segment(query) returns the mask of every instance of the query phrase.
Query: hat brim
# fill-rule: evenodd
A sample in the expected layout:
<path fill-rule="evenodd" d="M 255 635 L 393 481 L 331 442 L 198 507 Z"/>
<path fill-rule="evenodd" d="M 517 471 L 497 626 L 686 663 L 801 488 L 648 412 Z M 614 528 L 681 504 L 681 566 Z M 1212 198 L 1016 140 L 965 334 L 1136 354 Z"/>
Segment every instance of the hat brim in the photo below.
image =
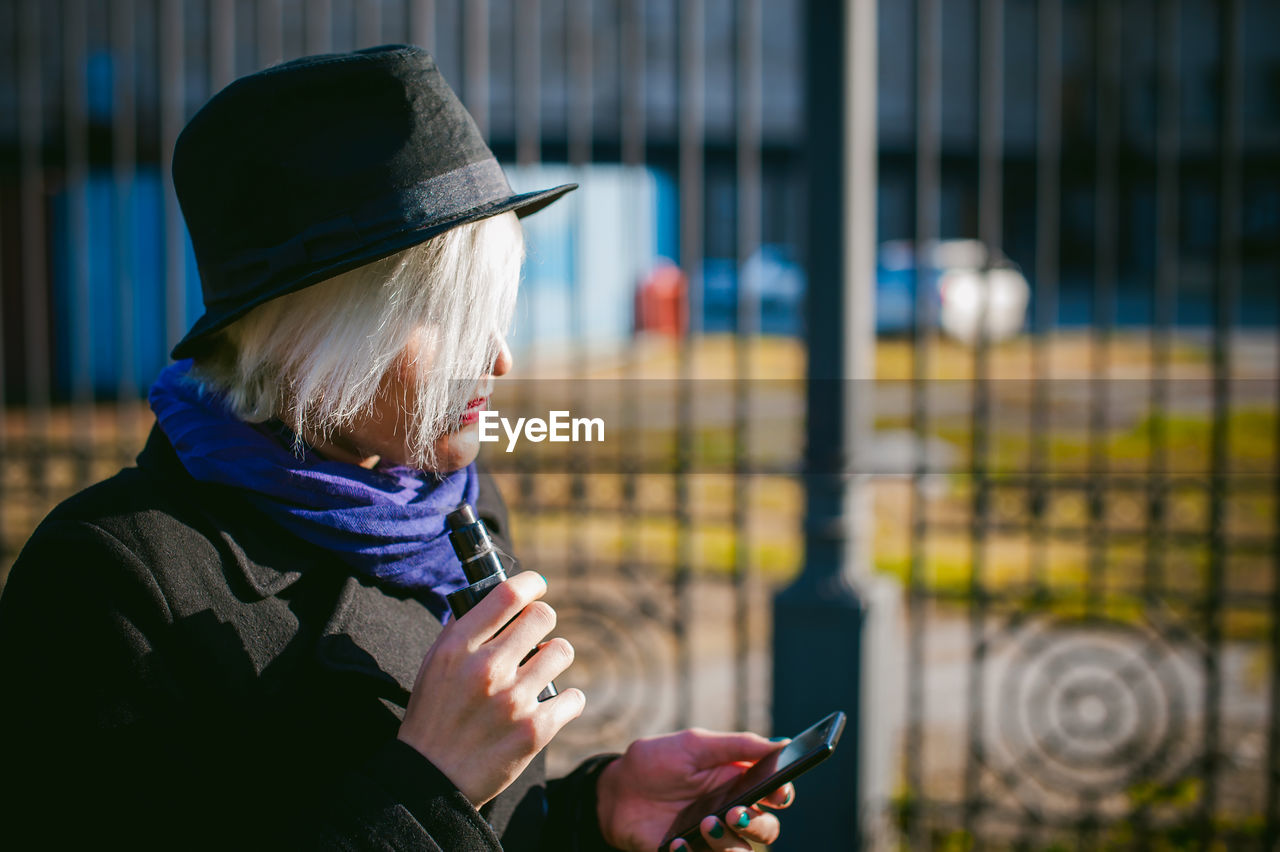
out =
<path fill-rule="evenodd" d="M 174 347 L 170 355 L 176 360 L 197 355 L 210 336 L 265 302 L 302 289 L 426 241 L 456 227 L 508 212 L 514 212 L 521 218 L 537 212 L 579 186 L 575 182 L 544 190 L 514 195 L 502 200 L 486 204 L 449 219 L 396 232 L 302 275 L 278 283 L 250 299 L 223 309 L 208 309 Z"/>

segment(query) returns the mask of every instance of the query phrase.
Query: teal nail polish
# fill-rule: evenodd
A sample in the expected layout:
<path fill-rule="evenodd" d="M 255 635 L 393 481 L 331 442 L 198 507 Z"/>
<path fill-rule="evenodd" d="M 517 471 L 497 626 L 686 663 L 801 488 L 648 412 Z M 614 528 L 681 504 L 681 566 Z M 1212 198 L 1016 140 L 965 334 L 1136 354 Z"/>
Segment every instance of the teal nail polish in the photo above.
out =
<path fill-rule="evenodd" d="M 714 824 L 707 833 L 714 839 L 718 839 L 724 836 L 724 828 L 720 821 L 716 820 Z"/>
<path fill-rule="evenodd" d="M 782 736 L 777 736 L 775 737 L 771 737 L 769 741 L 772 742 L 783 742 L 789 738 Z"/>
<path fill-rule="evenodd" d="M 750 821 L 750 815 L 744 810 L 739 816 L 736 822 L 736 826 L 739 828 L 744 828 L 748 826 Z"/>

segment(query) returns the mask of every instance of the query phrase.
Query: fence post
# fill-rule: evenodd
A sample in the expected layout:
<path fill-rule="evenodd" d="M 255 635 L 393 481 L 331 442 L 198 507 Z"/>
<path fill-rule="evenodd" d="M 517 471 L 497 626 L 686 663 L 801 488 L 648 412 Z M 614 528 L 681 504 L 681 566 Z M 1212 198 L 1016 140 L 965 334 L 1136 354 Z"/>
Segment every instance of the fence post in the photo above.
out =
<path fill-rule="evenodd" d="M 842 744 L 830 760 L 804 778 L 775 850 L 852 850 L 863 844 L 870 780 L 863 703 L 865 626 L 868 622 L 870 590 L 870 494 L 865 457 L 873 404 L 876 151 L 876 0 L 806 0 L 805 13 L 806 160 L 809 176 L 806 252 L 808 344 L 805 557 L 802 574 L 774 600 L 773 730 L 790 736 L 835 709 L 843 709 L 850 717 Z"/>

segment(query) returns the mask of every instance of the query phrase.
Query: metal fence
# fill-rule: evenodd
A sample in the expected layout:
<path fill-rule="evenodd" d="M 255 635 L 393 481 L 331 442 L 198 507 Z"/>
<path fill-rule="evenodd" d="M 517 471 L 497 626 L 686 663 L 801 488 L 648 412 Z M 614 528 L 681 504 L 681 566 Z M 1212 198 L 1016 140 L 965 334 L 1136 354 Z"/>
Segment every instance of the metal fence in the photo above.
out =
<path fill-rule="evenodd" d="M 1270 0 L 882 0 L 878 3 L 733 0 L 323 0 L 11 0 L 0 5 L 0 394 L 0 547 L 6 567 L 53 502 L 130 462 L 151 423 L 144 391 L 199 308 L 198 284 L 168 174 L 174 138 L 194 109 L 231 78 L 297 55 L 405 40 L 430 47 L 517 182 L 577 178 L 584 190 L 527 222 L 531 248 L 518 323 L 512 407 L 604 407 L 624 438 L 594 455 L 486 452 L 512 505 L 519 556 L 551 578 L 563 631 L 579 650 L 573 678 L 590 693 L 588 714 L 553 745 L 552 764 L 682 724 L 769 729 L 776 719 L 771 680 L 855 657 L 846 681 L 862 687 L 859 737 L 864 825 L 850 828 L 917 848 L 1273 848 L 1280 837 L 1280 530 L 1277 313 L 1280 249 L 1280 9 Z M 798 576 L 847 582 L 870 614 L 868 643 L 803 660 L 770 660 L 773 594 Z M 875 175 L 849 187 L 850 91 L 874 91 Z M 874 577 L 900 580 L 904 604 L 870 603 Z"/>
<path fill-rule="evenodd" d="M 915 263 L 914 311 L 895 370 L 902 387 L 877 408 L 883 435 L 896 429 L 911 449 L 905 484 L 881 486 L 882 510 L 903 512 L 899 542 L 877 548 L 882 566 L 901 575 L 906 587 L 903 785 L 896 801 L 896 823 L 913 848 L 1276 848 L 1278 817 L 1277 528 L 1277 202 L 1280 198 L 1275 50 L 1255 35 L 1278 24 L 1276 4 L 1241 2 L 918 2 L 882 5 L 881 41 L 903 46 L 880 83 L 895 109 L 881 111 L 881 190 L 898 218 L 881 222 L 881 238 L 902 236 L 936 253 Z M 1034 283 L 1027 338 L 1004 340 L 981 324 L 1001 308 L 993 270 L 1008 258 Z M 985 284 L 976 289 L 940 255 L 956 236 L 977 237 L 985 254 Z M 949 300 L 970 298 L 976 330 L 963 347 L 932 334 Z"/>

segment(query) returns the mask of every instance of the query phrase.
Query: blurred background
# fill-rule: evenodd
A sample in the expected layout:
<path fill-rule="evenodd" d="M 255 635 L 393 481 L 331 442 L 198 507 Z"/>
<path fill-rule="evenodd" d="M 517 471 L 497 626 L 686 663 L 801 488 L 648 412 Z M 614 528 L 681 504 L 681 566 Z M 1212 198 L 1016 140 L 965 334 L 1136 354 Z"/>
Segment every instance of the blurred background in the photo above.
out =
<path fill-rule="evenodd" d="M 852 715 L 840 752 L 804 791 L 779 848 L 1275 848 L 1280 839 L 1280 345 L 1280 2 L 1251 0 L 2 0 L 0 17 L 0 579 L 41 517 L 60 499 L 132 462 L 152 422 L 145 392 L 200 309 L 199 278 L 169 177 L 173 142 L 189 116 L 231 79 L 295 56 L 405 41 L 429 47 L 520 190 L 574 180 L 583 188 L 527 222 L 528 257 L 512 344 L 517 368 L 494 401 L 502 413 L 565 410 L 606 421 L 599 446 L 490 445 L 483 457 L 504 484 L 520 560 L 549 576 L 562 631 L 579 651 L 568 681 L 588 691 L 588 712 L 550 747 L 553 769 L 644 735 L 693 724 L 789 734 L 837 707 Z"/>

